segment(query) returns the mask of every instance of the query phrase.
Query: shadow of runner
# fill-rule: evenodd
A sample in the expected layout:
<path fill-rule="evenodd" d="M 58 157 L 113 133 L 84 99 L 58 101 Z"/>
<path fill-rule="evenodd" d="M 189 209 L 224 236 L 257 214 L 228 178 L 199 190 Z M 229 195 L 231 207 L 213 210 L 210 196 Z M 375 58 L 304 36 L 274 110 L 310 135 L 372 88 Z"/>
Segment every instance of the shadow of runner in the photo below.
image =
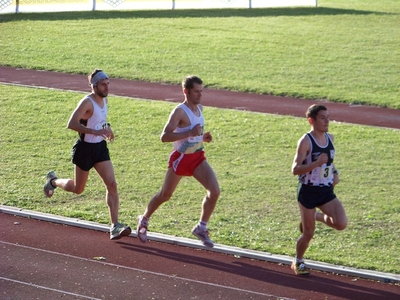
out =
<path fill-rule="evenodd" d="M 189 255 L 177 252 L 162 250 L 156 247 L 151 246 L 151 243 L 144 246 L 121 242 L 117 242 L 125 249 L 153 256 L 156 255 L 161 258 L 171 261 L 177 268 L 169 269 L 178 277 L 198 278 L 200 273 L 202 280 L 211 280 L 215 283 L 233 287 L 237 287 L 237 281 L 241 283 L 242 289 L 255 284 L 250 281 L 257 281 L 260 283 L 270 283 L 293 289 L 308 291 L 303 296 L 308 297 L 310 291 L 316 293 L 344 299 L 360 300 L 371 299 L 377 300 L 384 299 L 399 299 L 400 295 L 400 287 L 398 294 L 384 289 L 388 285 L 384 283 L 377 283 L 383 285 L 381 290 L 369 287 L 370 280 L 360 279 L 332 274 L 327 274 L 333 278 L 328 280 L 325 276 L 318 276 L 318 273 L 322 274 L 326 274 L 319 271 L 313 271 L 311 276 L 304 277 L 300 277 L 293 274 L 287 274 L 268 269 L 269 262 L 265 264 L 265 268 L 255 265 L 263 262 L 243 258 L 235 258 L 229 255 L 225 255 L 232 258 L 231 263 L 225 263 L 214 259 L 210 259 L 194 255 Z M 218 281 L 217 283 L 214 278 L 207 278 L 207 269 L 212 269 L 219 272 Z M 263 292 L 263 285 L 257 285 L 257 292 Z M 334 280 L 339 276 L 351 283 L 342 282 L 344 280 Z M 184 264 L 185 268 L 179 268 L 176 263 Z M 157 266 L 149 266 L 147 267 L 157 270 Z M 238 280 L 233 281 L 231 276 L 236 276 Z M 286 265 L 284 270 L 292 272 Z M 357 285 L 350 282 L 354 280 Z M 178 275 L 173 272 L 180 272 Z M 223 273 L 227 273 L 225 277 Z"/>

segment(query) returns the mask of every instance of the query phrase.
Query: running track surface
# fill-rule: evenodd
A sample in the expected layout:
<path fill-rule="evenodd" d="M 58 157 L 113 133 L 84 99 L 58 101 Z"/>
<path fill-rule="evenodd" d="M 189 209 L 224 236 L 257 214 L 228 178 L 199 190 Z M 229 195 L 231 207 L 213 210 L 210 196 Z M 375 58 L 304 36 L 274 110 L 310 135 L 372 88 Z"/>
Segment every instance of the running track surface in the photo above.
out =
<path fill-rule="evenodd" d="M 109 241 L 107 233 L 0 213 L 0 299 L 7 299 L 109 299 L 363 299 L 400 299 L 400 287 L 396 285 L 314 271 L 310 277 L 299 277 L 294 275 L 288 266 L 201 250 L 157 242 L 141 243 L 135 238 L 129 237 L 116 241 Z M 304 117 L 304 112 L 314 101 L 204 89 L 203 105 Z M 0 83 L 13 84 L 88 92 L 87 76 L 0 67 Z M 400 128 L 400 111 L 362 106 L 352 106 L 325 102 L 335 121 L 386 127 Z M 112 79 L 110 89 L 112 94 L 120 96 L 181 102 L 183 98 L 180 86 L 154 84 L 120 79 Z"/>
<path fill-rule="evenodd" d="M 202 100 L 202 104 L 209 106 L 254 111 L 266 113 L 297 116 L 305 118 L 305 113 L 308 107 L 316 102 L 308 100 L 236 92 L 232 92 L 220 90 L 204 89 Z M 0 83 L 17 84 L 50 88 L 67 90 L 80 91 L 90 93 L 87 77 L 88 76 L 55 72 L 20 69 L 0 66 Z M 329 110 L 331 119 L 340 122 L 395 128 L 400 130 L 400 110 L 358 105 L 352 105 L 328 102 L 323 102 Z M 111 79 L 110 88 L 110 94 L 129 97 L 138 98 L 170 101 L 175 102 L 183 102 L 183 96 L 180 85 L 169 85 L 126 80 L 122 79 Z"/>
<path fill-rule="evenodd" d="M 108 233 L 0 213 L 1 236 L 0 241 L 0 299 L 195 299 L 360 299 L 400 299 L 400 287 L 396 285 L 356 278 L 313 271 L 311 276 L 305 278 L 294 275 L 288 266 L 232 256 L 205 250 L 197 250 L 165 243 L 149 242 L 143 245 L 137 238 L 129 237 L 110 242 Z"/>

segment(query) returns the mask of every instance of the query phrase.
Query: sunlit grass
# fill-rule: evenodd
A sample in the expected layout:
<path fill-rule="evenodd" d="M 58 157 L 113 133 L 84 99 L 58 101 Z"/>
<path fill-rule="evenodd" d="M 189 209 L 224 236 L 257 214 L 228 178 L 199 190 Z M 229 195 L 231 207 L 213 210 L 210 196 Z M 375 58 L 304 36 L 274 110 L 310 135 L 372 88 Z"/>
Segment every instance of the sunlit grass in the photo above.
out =
<path fill-rule="evenodd" d="M 206 145 L 206 157 L 216 172 L 221 188 L 221 196 L 209 225 L 212 236 L 216 243 L 294 256 L 298 230 L 299 214 L 295 196 L 297 181 L 290 170 L 298 138 L 309 129 L 306 119 L 205 107 L 206 129 L 213 133 L 213 142 Z M 336 165 L 341 171 L 341 182 L 336 188 L 336 193 L 345 206 L 349 219 L 348 228 L 342 232 L 337 232 L 319 224 L 307 254 L 307 258 L 336 264 L 395 273 L 400 273 L 398 254 L 399 240 L 400 205 L 397 196 L 400 173 L 395 159 L 399 156 L 400 131 L 331 122 L 330 131 L 334 134 L 337 151 Z M 2 159 L 0 163 L 1 204 L 109 224 L 104 188 L 96 173 L 92 172 L 84 193 L 78 196 L 58 190 L 52 198 L 45 198 L 43 194 L 44 175 L 53 168 L 60 177 L 73 177 L 73 166 L 70 160 L 70 150 L 78 134 L 65 128 L 69 115 L 84 94 L 0 85 L 2 100 L 0 141 L 2 149 Z M 161 186 L 171 145 L 160 143 L 159 135 L 171 109 L 175 104 L 115 97 L 110 97 L 110 120 L 117 138 L 109 147 L 117 178 L 121 200 L 120 221 L 134 225 L 137 215 L 143 212 L 148 201 Z M 198 221 L 204 190 L 193 178 L 184 178 L 173 197 L 154 214 L 149 227 L 151 231 L 191 238 L 190 229 Z"/>
<path fill-rule="evenodd" d="M 329 1 L 318 1 L 318 7 L 259 9 L 234 9 L 204 10 L 80 12 L 0 15 L 0 65 L 88 74 L 95 66 L 105 69 L 110 76 L 158 82 L 179 83 L 183 76 L 190 74 L 198 74 L 209 87 L 259 93 L 264 93 L 314 99 L 326 99 L 338 102 L 368 104 L 400 109 L 398 71 L 400 67 L 400 33 L 399 19 L 400 7 L 397 0 L 374 1 L 370 0 L 349 1 L 345 0 Z"/>

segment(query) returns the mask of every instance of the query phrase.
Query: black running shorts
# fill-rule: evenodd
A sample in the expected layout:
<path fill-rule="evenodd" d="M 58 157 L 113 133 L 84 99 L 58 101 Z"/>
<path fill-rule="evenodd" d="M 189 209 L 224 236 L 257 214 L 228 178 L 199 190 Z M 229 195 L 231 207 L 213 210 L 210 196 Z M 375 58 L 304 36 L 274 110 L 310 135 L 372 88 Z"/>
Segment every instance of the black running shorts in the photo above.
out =
<path fill-rule="evenodd" d="M 333 186 L 328 187 L 327 185 L 322 187 L 318 186 L 312 186 L 300 184 L 298 190 L 298 200 L 305 208 L 312 209 L 321 206 L 335 199 L 336 197 L 333 190 Z"/>
<path fill-rule="evenodd" d="M 83 170 L 88 171 L 97 163 L 110 160 L 109 151 L 107 146 L 107 142 L 105 140 L 99 143 L 89 143 L 79 140 L 81 139 L 77 140 L 72 149 L 72 162 L 77 166 Z"/>

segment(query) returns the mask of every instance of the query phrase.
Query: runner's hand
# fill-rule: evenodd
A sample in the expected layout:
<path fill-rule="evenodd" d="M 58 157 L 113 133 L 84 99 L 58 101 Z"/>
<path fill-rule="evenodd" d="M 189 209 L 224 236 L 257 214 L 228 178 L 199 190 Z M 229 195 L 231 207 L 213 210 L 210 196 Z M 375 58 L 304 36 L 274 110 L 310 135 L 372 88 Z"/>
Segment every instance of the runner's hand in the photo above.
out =
<path fill-rule="evenodd" d="M 328 155 L 325 153 L 321 153 L 318 158 L 316 162 L 317 162 L 317 164 L 319 167 L 323 165 L 328 162 Z"/>
<path fill-rule="evenodd" d="M 107 129 L 101 129 L 96 131 L 95 135 L 101 136 L 105 139 L 109 141 L 115 140 L 114 139 L 114 135 L 111 129 L 110 128 L 109 126 Z"/>
<path fill-rule="evenodd" d="M 190 131 L 190 136 L 197 136 L 201 135 L 202 131 L 202 127 L 201 124 L 196 124 Z"/>
<path fill-rule="evenodd" d="M 212 134 L 211 136 L 210 132 L 205 132 L 207 133 L 204 133 L 203 137 L 203 141 L 208 143 L 212 141 Z"/>

